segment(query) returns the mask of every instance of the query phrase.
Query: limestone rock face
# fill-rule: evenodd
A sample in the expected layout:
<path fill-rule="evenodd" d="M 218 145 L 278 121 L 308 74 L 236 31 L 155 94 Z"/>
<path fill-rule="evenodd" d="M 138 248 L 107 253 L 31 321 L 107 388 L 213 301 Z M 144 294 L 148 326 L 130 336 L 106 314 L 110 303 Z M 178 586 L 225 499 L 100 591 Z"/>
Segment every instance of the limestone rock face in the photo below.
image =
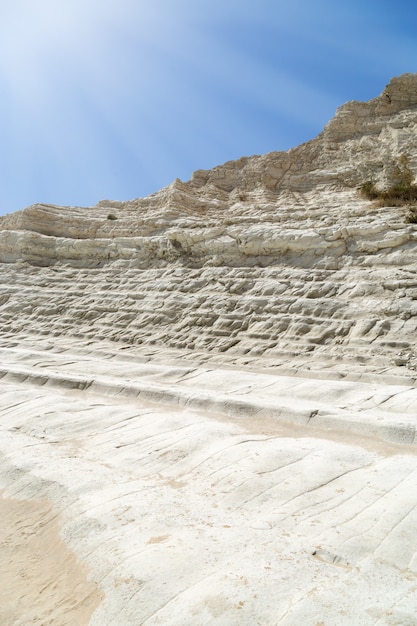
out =
<path fill-rule="evenodd" d="M 85 623 L 120 625 L 331 624 L 412 623 L 417 612 L 415 585 L 417 573 L 416 421 L 417 227 L 406 219 L 406 207 L 376 207 L 358 191 L 367 180 L 386 188 L 403 154 L 417 176 L 417 74 L 394 77 L 381 95 L 367 103 L 347 102 L 315 139 L 289 151 L 249 157 L 195 173 L 189 182 L 177 181 L 147 198 L 121 202 L 107 200 L 88 208 L 36 205 L 0 219 L 0 452 L 0 482 L 5 506 L 14 499 L 45 501 L 62 516 L 62 538 L 89 569 L 98 594 L 85 587 L 91 610 Z M 0 622 L 13 623 L 19 611 L 9 603 L 0 612 Z M 51 597 L 51 606 L 70 606 L 72 599 Z M 24 620 L 31 623 L 33 600 L 28 595 Z M 37 617 L 46 623 L 51 614 L 47 606 Z M 38 598 L 37 575 L 32 576 L 33 597 Z M 71 623 L 71 617 L 53 616 L 57 623 Z"/>
<path fill-rule="evenodd" d="M 102 201 L 96 207 L 84 208 L 37 205 L 0 219 L 0 260 L 13 279 L 6 281 L 0 315 L 3 330 L 11 330 L 17 325 L 40 326 L 50 333 L 89 338 L 101 337 L 130 344 L 151 342 L 171 347 L 215 353 L 239 363 L 254 355 L 273 367 L 305 367 L 305 357 L 314 368 L 314 356 L 340 376 L 367 376 L 367 363 L 395 379 L 413 377 L 417 361 L 414 338 L 416 307 L 414 277 L 416 262 L 416 226 L 405 222 L 405 208 L 376 208 L 357 191 L 360 184 L 372 177 L 383 187 L 399 157 L 406 153 L 411 170 L 417 173 L 417 74 L 393 79 L 381 95 L 367 103 L 350 102 L 342 106 L 317 138 L 288 152 L 245 158 L 194 174 L 190 182 L 175 181 L 166 188 L 146 198 L 125 202 Z M 24 276 L 40 285 L 40 291 L 19 288 Z M 82 291 L 69 286 L 83 283 Z"/>

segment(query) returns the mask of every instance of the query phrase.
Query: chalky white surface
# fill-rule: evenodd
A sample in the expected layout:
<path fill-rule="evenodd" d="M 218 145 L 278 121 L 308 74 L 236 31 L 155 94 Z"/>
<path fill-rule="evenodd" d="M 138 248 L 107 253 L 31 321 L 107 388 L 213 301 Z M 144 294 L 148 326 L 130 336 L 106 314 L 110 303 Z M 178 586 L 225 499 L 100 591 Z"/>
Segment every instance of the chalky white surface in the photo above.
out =
<path fill-rule="evenodd" d="M 80 559 L 105 597 L 90 619 L 91 626 L 182 625 L 414 625 L 417 612 L 416 300 L 417 228 L 404 220 L 404 208 L 376 208 L 358 194 L 357 185 L 370 178 L 384 186 L 398 157 L 406 151 L 411 169 L 417 172 L 417 74 L 394 79 L 382 95 L 368 103 L 346 103 L 316 139 L 289 152 L 248 158 L 196 174 L 189 183 L 176 182 L 151 197 L 126 203 L 105 201 L 90 209 L 37 205 L 0 220 L 0 488 L 4 499 L 48 501 L 61 516 L 63 541 Z"/>

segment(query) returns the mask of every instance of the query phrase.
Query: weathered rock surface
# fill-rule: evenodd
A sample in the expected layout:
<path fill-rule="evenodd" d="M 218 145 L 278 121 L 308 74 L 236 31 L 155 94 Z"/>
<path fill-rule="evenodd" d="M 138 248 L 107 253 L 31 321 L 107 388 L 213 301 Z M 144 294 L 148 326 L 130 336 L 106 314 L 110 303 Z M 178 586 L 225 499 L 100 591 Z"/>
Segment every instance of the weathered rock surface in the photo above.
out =
<path fill-rule="evenodd" d="M 358 187 L 371 178 L 382 188 L 388 185 L 400 157 L 406 153 L 411 171 L 417 174 L 417 74 L 394 78 L 381 95 L 368 103 L 345 103 L 317 138 L 288 152 L 246 158 L 194 174 L 189 182 L 178 181 L 147 198 L 125 202 L 104 201 L 90 208 L 37 205 L 0 219 L 0 485 L 5 499 L 47 501 L 62 517 L 62 538 L 89 569 L 98 599 L 85 604 L 92 616 L 82 618 L 95 625 L 297 624 L 414 624 L 417 611 L 416 373 L 417 285 L 417 226 L 406 222 L 404 207 L 377 208 L 359 194 Z M 75 623 L 65 599 L 66 614 L 54 615 L 54 624 Z M 46 606 L 37 623 L 51 615 Z"/>

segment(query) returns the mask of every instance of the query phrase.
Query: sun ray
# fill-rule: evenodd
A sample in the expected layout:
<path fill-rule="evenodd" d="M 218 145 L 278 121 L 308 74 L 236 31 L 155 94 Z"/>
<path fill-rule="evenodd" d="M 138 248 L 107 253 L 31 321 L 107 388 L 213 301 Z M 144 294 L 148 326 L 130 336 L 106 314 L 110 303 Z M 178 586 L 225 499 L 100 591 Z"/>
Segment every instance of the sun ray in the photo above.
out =
<path fill-rule="evenodd" d="M 15 0 L 2 5 L 0 25 L 0 165 L 6 174 L 0 194 L 0 213 L 19 208 L 36 200 L 88 204 L 104 195 L 122 198 L 141 196 L 169 183 L 174 177 L 190 177 L 192 170 L 211 166 L 243 155 L 288 148 L 315 136 L 345 98 L 367 99 L 382 89 L 392 75 L 414 70 L 411 60 L 416 57 L 417 45 L 407 24 L 401 28 L 395 14 L 372 11 L 373 1 L 366 6 L 356 0 L 337 8 L 330 0 L 281 2 L 274 0 L 241 1 L 143 0 L 37 0 Z"/>

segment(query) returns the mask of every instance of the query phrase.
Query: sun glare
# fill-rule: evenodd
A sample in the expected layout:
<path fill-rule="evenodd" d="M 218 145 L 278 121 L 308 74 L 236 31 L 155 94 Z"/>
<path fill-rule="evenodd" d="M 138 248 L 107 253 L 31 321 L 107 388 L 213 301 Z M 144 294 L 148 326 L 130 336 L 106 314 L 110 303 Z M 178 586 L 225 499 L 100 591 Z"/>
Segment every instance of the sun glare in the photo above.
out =
<path fill-rule="evenodd" d="M 313 8 L 304 0 L 287 3 L 265 0 L 197 2 L 193 0 L 4 0 L 0 24 L 0 83 L 3 89 L 0 104 L 0 164 L 7 180 L 9 197 L 18 205 L 16 189 L 24 189 L 26 201 L 81 202 L 104 197 L 123 198 L 149 194 L 178 177 L 188 179 L 194 169 L 207 168 L 243 155 L 285 149 L 313 137 L 343 101 L 340 92 L 347 76 L 356 80 L 358 68 L 350 63 L 353 54 L 342 46 L 359 44 L 353 37 L 336 37 L 337 29 L 319 28 L 324 13 L 328 24 L 337 23 L 337 12 L 329 10 L 331 0 L 317 0 Z M 404 48 L 391 46 L 390 58 Z M 46 181 L 39 192 L 36 181 Z M 25 177 L 31 183 L 26 186 L 20 182 Z M 414 58 L 409 49 L 406 58 Z"/>

